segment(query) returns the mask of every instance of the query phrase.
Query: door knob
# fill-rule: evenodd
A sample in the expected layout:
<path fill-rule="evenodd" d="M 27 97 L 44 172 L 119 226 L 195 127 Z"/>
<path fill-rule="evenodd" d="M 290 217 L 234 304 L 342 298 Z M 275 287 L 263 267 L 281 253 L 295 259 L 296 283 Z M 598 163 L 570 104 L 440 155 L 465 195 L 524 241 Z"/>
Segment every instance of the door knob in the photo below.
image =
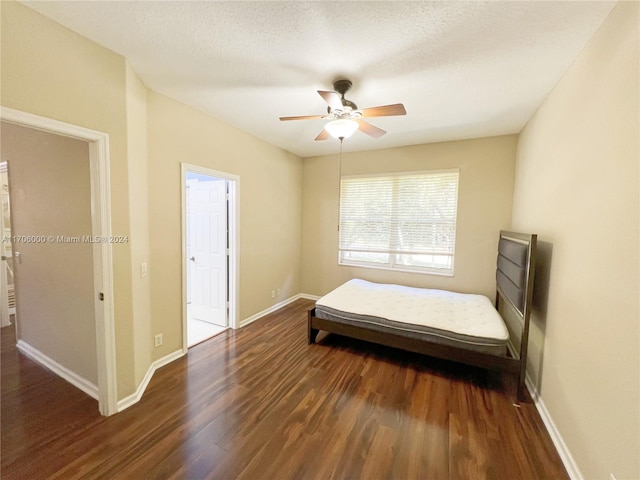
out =
<path fill-rule="evenodd" d="M 196 260 L 194 256 L 193 256 L 189 258 L 189 260 L 195 262 Z"/>

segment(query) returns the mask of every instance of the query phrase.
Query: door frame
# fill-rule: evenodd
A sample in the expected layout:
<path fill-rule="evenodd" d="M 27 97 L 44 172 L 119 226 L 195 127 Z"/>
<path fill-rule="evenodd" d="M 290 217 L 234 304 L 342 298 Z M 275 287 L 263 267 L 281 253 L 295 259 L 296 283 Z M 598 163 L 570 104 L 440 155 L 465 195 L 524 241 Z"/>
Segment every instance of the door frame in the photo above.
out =
<path fill-rule="evenodd" d="M 110 154 L 108 134 L 6 107 L 0 107 L 0 119 L 5 122 L 87 142 L 89 147 L 91 198 L 92 235 L 105 238 L 111 238 Z M 112 247 L 109 242 L 94 242 L 93 249 L 94 306 L 96 329 L 98 388 L 98 398 L 99 410 L 102 415 L 107 416 L 117 413 L 117 383 L 114 308 L 113 283 L 113 258 Z M 99 301 L 99 295 L 103 295 L 104 301 Z"/>
<path fill-rule="evenodd" d="M 4 262 L 9 260 L 1 260 L 0 265 L 0 327 L 11 326 L 10 318 L 11 314 L 9 307 L 8 296 L 8 277 L 7 272 L 8 266 Z M 4 211 L 0 211 L 0 235 L 2 235 L 4 240 L 5 230 L 4 215 Z M 8 163 L 0 158 L 0 175 L 4 171 L 8 173 Z M 4 246 L 0 246 L 0 255 L 5 255 Z M 0 199 L 0 208 L 4 208 L 4 203 L 1 198 Z M 4 195 L 0 191 L 0 197 Z"/>
<path fill-rule="evenodd" d="M 228 278 L 228 293 L 229 299 L 228 326 L 234 329 L 238 328 L 238 310 L 239 288 L 238 269 L 239 261 L 239 209 L 240 177 L 237 175 L 183 162 L 181 162 L 181 239 L 182 247 L 181 251 L 182 279 L 182 307 L 183 341 L 183 351 L 186 355 L 188 351 L 187 318 L 187 257 L 187 243 L 186 238 L 187 228 L 186 205 L 187 192 L 186 187 L 187 173 L 193 173 L 206 175 L 226 180 L 228 184 L 228 201 L 229 247 Z"/>

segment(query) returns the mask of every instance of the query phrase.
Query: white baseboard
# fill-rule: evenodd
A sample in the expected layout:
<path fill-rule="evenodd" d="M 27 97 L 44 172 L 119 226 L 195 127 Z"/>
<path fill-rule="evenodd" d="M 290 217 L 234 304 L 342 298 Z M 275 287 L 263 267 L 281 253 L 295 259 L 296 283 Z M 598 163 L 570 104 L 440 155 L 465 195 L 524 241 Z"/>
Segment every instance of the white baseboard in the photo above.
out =
<path fill-rule="evenodd" d="M 187 353 L 180 349 L 152 363 L 136 391 L 132 394 L 122 399 L 117 402 L 117 412 L 120 412 L 133 405 L 141 399 L 152 377 L 156 370 L 181 357 Z M 256 320 L 285 306 L 290 303 L 301 298 L 316 300 L 320 297 L 303 294 L 298 294 L 274 305 L 240 322 L 240 327 L 243 327 Z"/>
<path fill-rule="evenodd" d="M 564 441 L 551 416 L 529 375 L 527 374 L 525 383 L 529 391 L 542 420 L 558 452 L 570 478 L 573 480 L 583 480 L 584 478 L 568 447 Z"/>
<path fill-rule="evenodd" d="M 84 378 L 60 364 L 35 348 L 22 340 L 18 340 L 17 345 L 17 349 L 22 353 L 37 363 L 50 370 L 57 375 L 73 385 L 94 399 L 99 400 L 97 385 Z"/>
<path fill-rule="evenodd" d="M 318 296 L 309 294 L 301 293 L 296 296 L 296 300 L 298 298 L 302 298 L 311 300 L 316 301 L 320 299 L 321 297 L 322 296 Z"/>
<path fill-rule="evenodd" d="M 556 426 L 546 406 L 528 372 L 525 377 L 525 384 L 530 394 L 536 408 L 547 430 L 569 476 L 573 480 L 583 480 L 583 476 L 571 454 L 569 449 Z M 516 350 L 509 340 L 508 347 L 511 354 L 516 358 Z"/>
<path fill-rule="evenodd" d="M 148 385 L 156 370 L 181 357 L 185 354 L 182 349 L 173 352 L 153 362 L 149 368 L 142 381 L 134 393 L 117 402 L 117 412 L 120 412 L 133 405 L 141 399 Z"/>
<path fill-rule="evenodd" d="M 320 298 L 315 296 L 310 295 L 301 293 L 293 296 L 268 308 L 253 315 L 239 322 L 239 329 L 257 320 L 262 317 L 267 315 L 297 300 L 303 298 L 305 299 L 316 300 Z"/>

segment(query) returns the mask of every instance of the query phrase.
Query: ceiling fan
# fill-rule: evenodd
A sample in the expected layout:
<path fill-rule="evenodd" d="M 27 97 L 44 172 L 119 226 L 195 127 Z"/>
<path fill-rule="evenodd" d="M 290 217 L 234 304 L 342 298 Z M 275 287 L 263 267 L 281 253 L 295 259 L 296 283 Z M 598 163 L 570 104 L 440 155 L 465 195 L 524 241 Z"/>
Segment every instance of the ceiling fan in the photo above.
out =
<path fill-rule="evenodd" d="M 352 86 L 352 81 L 345 79 L 339 79 L 333 83 L 335 91 L 318 91 L 319 95 L 327 102 L 328 106 L 326 115 L 280 117 L 281 121 L 297 120 L 326 119 L 331 120 L 314 140 L 319 141 L 333 137 L 342 140 L 349 137 L 358 129 L 364 133 L 374 138 L 379 138 L 387 132 L 363 120 L 361 118 L 404 115 L 406 111 L 404 105 L 400 103 L 396 104 L 359 109 L 355 103 L 346 99 L 344 95 Z"/>

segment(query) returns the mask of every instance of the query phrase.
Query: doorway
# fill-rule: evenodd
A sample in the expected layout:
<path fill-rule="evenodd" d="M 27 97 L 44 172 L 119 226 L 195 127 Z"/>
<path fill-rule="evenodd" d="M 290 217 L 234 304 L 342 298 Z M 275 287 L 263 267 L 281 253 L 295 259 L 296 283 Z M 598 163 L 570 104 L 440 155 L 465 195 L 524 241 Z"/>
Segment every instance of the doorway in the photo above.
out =
<path fill-rule="evenodd" d="M 182 164 L 183 246 L 183 349 L 185 350 L 220 333 L 230 327 L 235 328 L 236 294 L 236 220 L 236 210 L 238 186 L 238 178 L 232 175 L 192 165 Z"/>
<path fill-rule="evenodd" d="M 23 353 L 27 354 L 77 387 L 98 400 L 98 406 L 101 414 L 107 416 L 117 412 L 114 311 L 113 300 L 113 272 L 112 251 L 110 243 L 96 243 L 91 248 L 92 263 L 91 274 L 93 278 L 93 314 L 95 333 L 95 342 L 97 377 L 97 385 L 85 381 L 55 362 L 50 362 L 47 356 L 38 355 L 36 350 L 27 350 L 27 345 L 23 344 Z M 70 124 L 5 107 L 0 107 L 0 115 L 3 124 L 13 125 L 84 142 L 88 151 L 88 162 L 91 212 L 90 217 L 90 228 L 92 237 L 110 238 L 111 228 L 109 166 L 109 138 L 107 134 Z M 22 260 L 13 244 L 13 267 Z M 58 238 L 54 235 L 40 238 L 46 238 L 46 243 L 58 242 Z M 16 235 L 16 225 L 12 224 L 12 235 Z M 16 280 L 20 278 L 17 271 Z"/>

